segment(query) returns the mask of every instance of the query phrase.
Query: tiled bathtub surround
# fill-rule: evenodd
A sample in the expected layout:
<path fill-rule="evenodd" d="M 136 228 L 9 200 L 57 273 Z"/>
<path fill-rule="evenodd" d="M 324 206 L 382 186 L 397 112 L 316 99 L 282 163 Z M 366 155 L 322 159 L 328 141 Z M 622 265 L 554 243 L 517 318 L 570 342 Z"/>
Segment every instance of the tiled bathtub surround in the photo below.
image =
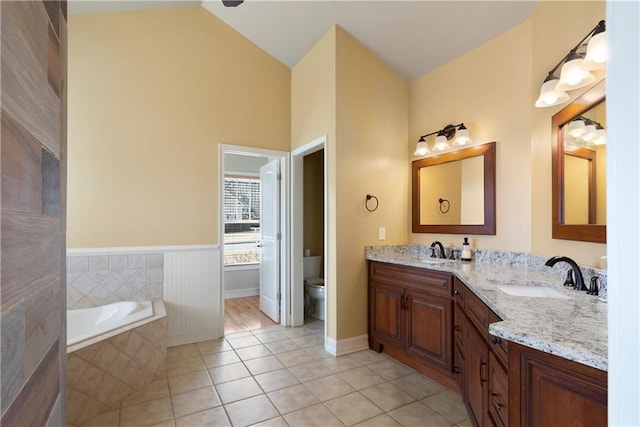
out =
<path fill-rule="evenodd" d="M 145 301 L 163 298 L 164 258 L 163 253 L 131 253 L 128 254 L 86 256 L 82 255 L 67 255 L 67 309 L 75 309 L 100 306 L 114 302 L 125 301 Z"/>
<path fill-rule="evenodd" d="M 105 340 L 90 345 L 79 350 L 67 354 L 67 395 L 68 421 L 70 425 L 80 425 L 105 410 L 119 407 L 121 401 L 154 380 L 166 378 L 167 316 L 161 301 L 155 301 L 154 306 L 154 319 L 144 324 L 122 332 Z"/>
<path fill-rule="evenodd" d="M 490 334 L 599 369 L 607 370 L 607 306 L 595 296 L 562 287 L 568 266 L 557 265 L 553 268 L 544 266 L 544 258 L 527 254 L 490 251 L 474 251 L 472 263 L 453 260 L 439 260 L 428 257 L 425 246 L 414 245 L 366 247 L 365 251 L 366 259 L 370 260 L 449 272 L 455 274 L 475 294 L 503 320 L 489 325 Z M 570 299 L 539 298 L 507 295 L 495 285 L 512 284 L 530 286 L 550 286 L 562 293 L 567 293 Z M 586 282 L 594 270 L 582 267 Z"/>

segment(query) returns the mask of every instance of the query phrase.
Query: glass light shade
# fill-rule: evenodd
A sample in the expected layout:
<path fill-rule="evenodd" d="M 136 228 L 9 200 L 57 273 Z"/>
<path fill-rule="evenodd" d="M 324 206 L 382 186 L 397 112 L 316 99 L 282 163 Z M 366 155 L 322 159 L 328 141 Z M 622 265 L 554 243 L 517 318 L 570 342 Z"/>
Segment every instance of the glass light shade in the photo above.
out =
<path fill-rule="evenodd" d="M 598 145 L 602 145 L 606 144 L 607 137 L 606 134 L 606 130 L 604 129 L 597 129 L 596 132 L 597 133 L 597 137 L 593 139 L 593 144 Z"/>
<path fill-rule="evenodd" d="M 465 127 L 460 127 L 456 133 L 456 137 L 454 141 L 455 145 L 464 145 L 472 142 L 468 131 Z"/>
<path fill-rule="evenodd" d="M 569 100 L 569 95 L 565 92 L 556 90 L 559 79 L 555 78 L 554 79 L 546 80 L 543 84 L 540 91 L 540 95 L 535 104 L 536 107 L 548 107 L 558 105 L 563 103 Z"/>
<path fill-rule="evenodd" d="M 585 125 L 584 121 L 580 120 L 575 120 L 571 122 L 570 122 L 568 126 L 568 134 L 573 138 L 577 138 L 581 136 L 585 133 Z"/>
<path fill-rule="evenodd" d="M 587 46 L 587 50 L 584 62 L 585 68 L 592 70 L 601 69 L 605 67 L 607 57 L 606 44 L 606 32 L 604 31 L 593 36 Z"/>
<path fill-rule="evenodd" d="M 555 88 L 556 91 L 564 91 L 571 90 L 583 87 L 593 83 L 596 79 L 594 75 L 585 69 L 582 58 L 576 55 L 574 55 L 562 66 L 560 78 L 558 83 Z"/>
<path fill-rule="evenodd" d="M 426 142 L 421 138 L 421 140 L 417 143 L 415 152 L 414 153 L 415 156 L 421 156 L 426 154 L 429 153 L 429 150 Z"/>
<path fill-rule="evenodd" d="M 436 139 L 433 149 L 435 151 L 443 151 L 451 147 L 448 145 L 447 138 L 443 135 L 439 135 Z"/>
<path fill-rule="evenodd" d="M 593 139 L 597 137 L 597 133 L 595 125 L 591 124 L 585 126 L 583 135 L 582 136 L 582 140 L 586 142 L 592 142 Z"/>

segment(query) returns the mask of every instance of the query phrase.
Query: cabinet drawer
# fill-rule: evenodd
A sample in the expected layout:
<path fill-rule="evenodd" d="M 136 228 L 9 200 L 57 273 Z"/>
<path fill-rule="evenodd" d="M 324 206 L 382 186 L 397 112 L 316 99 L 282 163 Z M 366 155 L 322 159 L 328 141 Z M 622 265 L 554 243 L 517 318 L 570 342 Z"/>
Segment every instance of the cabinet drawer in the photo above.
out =
<path fill-rule="evenodd" d="M 415 289 L 420 291 L 449 297 L 452 295 L 453 279 L 451 274 L 426 269 L 397 265 L 375 262 L 371 262 L 370 267 L 370 278 L 379 282 L 383 282 L 396 285 L 401 284 L 403 287 Z"/>
<path fill-rule="evenodd" d="M 508 364 L 508 345 L 507 341 L 499 337 L 491 336 L 490 339 L 491 347 L 490 345 L 491 350 L 502 364 L 505 368 Z M 493 323 L 498 322 L 502 320 L 494 313 L 490 312 L 489 316 L 489 320 L 490 324 Z"/>
<path fill-rule="evenodd" d="M 464 351 L 464 346 L 465 318 L 464 311 L 459 305 L 455 304 L 454 307 L 454 326 L 455 344 L 459 346 Z"/>
<path fill-rule="evenodd" d="M 507 427 L 509 420 L 508 412 L 509 404 L 508 381 L 507 374 L 495 357 L 493 353 L 490 353 L 489 358 L 489 412 L 496 424 L 500 427 Z"/>
<path fill-rule="evenodd" d="M 466 287 L 458 278 L 454 278 L 453 291 L 454 299 L 457 305 L 464 309 L 465 301 L 465 293 L 467 292 Z"/>
<path fill-rule="evenodd" d="M 470 291 L 466 291 L 466 303 L 465 310 L 468 318 L 478 329 L 487 341 L 489 338 L 488 334 L 489 316 L 490 310 L 481 300 Z"/>

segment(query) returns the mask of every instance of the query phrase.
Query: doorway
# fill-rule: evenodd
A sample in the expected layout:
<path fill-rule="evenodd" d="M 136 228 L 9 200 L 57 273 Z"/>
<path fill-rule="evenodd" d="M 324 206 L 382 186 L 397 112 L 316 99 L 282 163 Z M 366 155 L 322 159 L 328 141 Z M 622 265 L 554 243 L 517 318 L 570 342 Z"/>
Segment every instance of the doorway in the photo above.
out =
<path fill-rule="evenodd" d="M 221 145 L 220 154 L 219 219 L 221 305 L 220 335 L 254 329 L 281 323 L 285 305 L 281 298 L 288 282 L 287 265 L 288 244 L 283 238 L 287 233 L 288 183 L 287 179 L 288 153 L 237 146 Z"/>

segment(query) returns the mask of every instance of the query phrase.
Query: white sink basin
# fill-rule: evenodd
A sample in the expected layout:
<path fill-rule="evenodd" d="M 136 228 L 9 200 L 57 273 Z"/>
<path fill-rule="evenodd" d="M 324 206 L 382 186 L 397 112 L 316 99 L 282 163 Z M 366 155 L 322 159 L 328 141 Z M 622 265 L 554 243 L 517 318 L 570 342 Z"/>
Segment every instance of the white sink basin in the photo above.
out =
<path fill-rule="evenodd" d="M 540 298 L 576 299 L 575 297 L 564 293 L 556 289 L 550 287 L 540 286 L 514 285 L 496 285 L 498 289 L 510 295 L 517 296 Z"/>

